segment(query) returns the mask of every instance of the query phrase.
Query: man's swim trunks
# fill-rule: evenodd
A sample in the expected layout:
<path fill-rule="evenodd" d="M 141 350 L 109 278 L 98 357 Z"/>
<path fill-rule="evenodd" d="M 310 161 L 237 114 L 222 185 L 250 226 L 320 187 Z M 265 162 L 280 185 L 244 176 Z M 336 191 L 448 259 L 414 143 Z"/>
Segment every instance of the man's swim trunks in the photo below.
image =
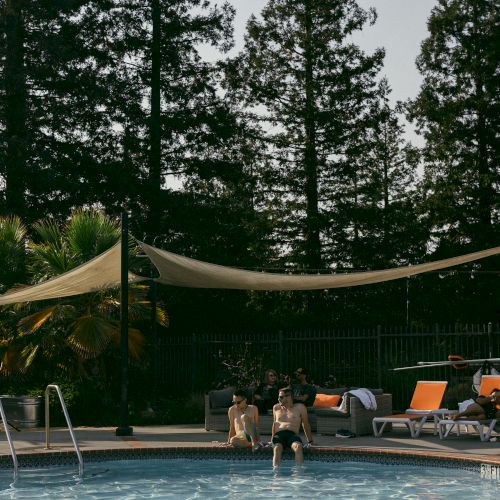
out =
<path fill-rule="evenodd" d="M 272 440 L 273 446 L 279 443 L 283 445 L 284 448 L 291 447 L 292 443 L 295 442 L 302 444 L 301 438 L 294 432 L 290 430 L 283 430 L 276 432 Z"/>

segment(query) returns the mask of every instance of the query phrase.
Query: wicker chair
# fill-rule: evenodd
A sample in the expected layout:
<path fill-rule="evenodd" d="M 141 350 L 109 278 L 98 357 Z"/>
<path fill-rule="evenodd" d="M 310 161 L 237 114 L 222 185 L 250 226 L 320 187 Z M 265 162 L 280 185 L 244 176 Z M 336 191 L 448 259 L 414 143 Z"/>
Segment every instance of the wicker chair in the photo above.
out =
<path fill-rule="evenodd" d="M 320 434 L 335 434 L 340 429 L 346 429 L 358 435 L 367 435 L 372 433 L 372 421 L 374 417 L 382 416 L 391 414 L 392 410 L 392 394 L 376 394 L 377 410 L 367 410 L 356 396 L 349 395 L 348 397 L 346 414 L 332 409 L 318 408 L 315 409 L 317 424 L 317 432 Z"/>

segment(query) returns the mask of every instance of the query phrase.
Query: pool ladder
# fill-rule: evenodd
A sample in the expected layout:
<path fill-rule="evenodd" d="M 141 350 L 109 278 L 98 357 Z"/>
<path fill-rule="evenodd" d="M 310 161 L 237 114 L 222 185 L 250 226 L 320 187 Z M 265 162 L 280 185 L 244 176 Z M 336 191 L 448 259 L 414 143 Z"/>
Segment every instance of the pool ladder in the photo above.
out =
<path fill-rule="evenodd" d="M 45 393 L 45 423 L 46 449 L 50 449 L 50 413 L 49 396 L 51 388 L 57 392 L 70 434 L 77 456 L 79 464 L 79 476 L 83 475 L 84 466 L 82 457 L 73 429 L 69 415 L 64 400 L 62 393 L 58 385 L 49 384 L 46 388 Z M 18 474 L 18 461 L 14 445 L 10 433 L 9 426 L 2 403 L 2 399 L 0 396 L 0 415 L 2 420 L 13 462 L 14 470 L 14 479 L 16 479 Z"/>

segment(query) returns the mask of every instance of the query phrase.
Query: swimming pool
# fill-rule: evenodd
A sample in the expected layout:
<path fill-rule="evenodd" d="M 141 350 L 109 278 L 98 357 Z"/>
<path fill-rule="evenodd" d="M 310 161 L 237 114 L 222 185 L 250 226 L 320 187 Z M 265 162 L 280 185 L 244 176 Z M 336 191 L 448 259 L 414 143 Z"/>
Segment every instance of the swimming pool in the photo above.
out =
<path fill-rule="evenodd" d="M 0 470 L 0 498 L 73 498 L 77 499 L 96 498 L 100 499 L 113 498 L 127 499 L 148 498 L 202 499 L 223 498 L 254 499 L 265 498 L 333 498 L 406 499 L 435 498 L 443 499 L 456 497 L 489 499 L 498 498 L 498 481 L 481 479 L 479 473 L 460 469 L 406 465 L 389 465 L 359 462 L 330 462 L 312 461 L 299 468 L 291 461 L 286 461 L 275 472 L 267 460 L 229 460 L 151 459 L 87 463 L 83 477 L 78 477 L 74 466 L 21 470 L 18 479 L 13 483 L 11 470 Z"/>

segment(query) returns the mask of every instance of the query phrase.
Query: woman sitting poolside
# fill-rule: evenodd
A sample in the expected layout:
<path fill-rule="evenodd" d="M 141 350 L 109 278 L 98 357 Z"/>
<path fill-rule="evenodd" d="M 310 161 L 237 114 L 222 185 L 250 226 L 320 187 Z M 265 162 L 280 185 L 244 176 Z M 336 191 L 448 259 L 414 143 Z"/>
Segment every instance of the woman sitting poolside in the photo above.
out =
<path fill-rule="evenodd" d="M 253 404 L 259 408 L 259 414 L 266 414 L 268 410 L 272 410 L 274 405 L 278 403 L 278 394 L 279 390 L 278 383 L 278 376 L 276 371 L 272 369 L 268 369 L 265 373 L 263 382 L 258 386 L 254 393 L 253 400 Z"/>
<path fill-rule="evenodd" d="M 495 388 L 491 392 L 489 396 L 480 396 L 463 411 L 451 417 L 454 420 L 464 417 L 476 420 L 482 420 L 500 418 L 500 411 L 497 407 L 500 403 L 500 389 Z"/>

